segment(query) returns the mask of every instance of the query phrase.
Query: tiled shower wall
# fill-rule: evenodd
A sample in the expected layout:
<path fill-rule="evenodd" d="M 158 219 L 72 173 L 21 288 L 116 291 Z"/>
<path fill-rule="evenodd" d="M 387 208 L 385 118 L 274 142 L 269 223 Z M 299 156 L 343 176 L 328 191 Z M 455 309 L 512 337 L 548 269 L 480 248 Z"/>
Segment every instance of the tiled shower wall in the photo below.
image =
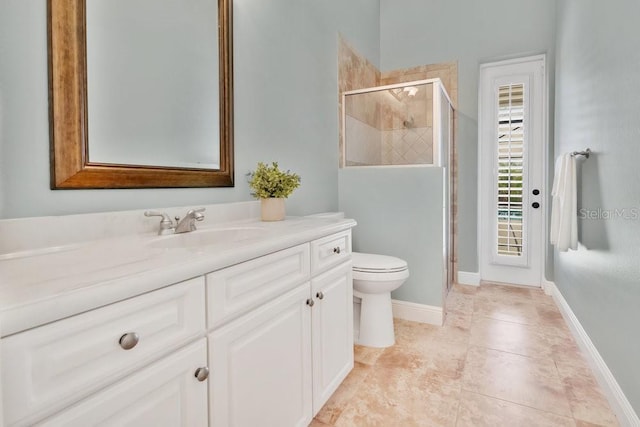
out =
<path fill-rule="evenodd" d="M 431 127 L 421 127 L 419 128 L 408 128 L 382 131 L 382 150 L 380 164 L 385 165 L 433 164 L 433 131 Z"/>
<path fill-rule="evenodd" d="M 454 108 L 453 141 L 451 148 L 451 224 L 452 232 L 451 269 L 453 273 L 453 282 L 457 281 L 458 262 L 457 239 L 458 230 L 457 221 L 457 170 L 458 158 L 456 144 L 456 129 L 458 97 L 458 69 L 457 62 L 423 65 L 406 69 L 381 72 L 365 58 L 359 54 L 340 36 L 338 50 L 338 77 L 339 99 L 338 111 L 340 123 L 339 145 L 340 165 L 344 165 L 344 138 L 342 124 L 342 94 L 346 91 L 413 81 L 437 78 L 441 80 L 451 99 Z M 379 140 L 380 147 L 380 164 L 393 164 L 432 163 L 433 150 L 431 112 L 425 111 L 423 117 L 429 117 L 423 122 L 414 115 L 413 128 L 399 127 L 401 116 L 382 109 L 377 102 L 362 102 L 370 106 L 355 103 L 347 114 L 360 123 L 349 123 L 349 127 L 354 124 L 355 128 L 354 132 L 363 132 L 375 142 L 372 147 L 355 147 L 358 154 L 358 164 L 366 164 L 377 160 L 376 145 Z M 427 105 L 431 108 L 431 102 L 422 102 L 422 106 Z M 381 132 L 379 139 L 374 130 Z"/>
<path fill-rule="evenodd" d="M 338 45 L 338 79 L 339 101 L 338 105 L 339 127 L 339 143 L 340 165 L 344 165 L 344 142 L 342 112 L 342 94 L 346 91 L 377 86 L 380 79 L 380 72 L 377 67 L 356 52 L 340 35 Z M 354 125 L 355 132 L 364 132 L 370 137 L 371 130 L 366 128 L 367 126 L 375 130 L 379 129 L 378 123 L 379 115 L 375 102 L 370 102 L 364 97 L 349 105 L 348 115 L 353 119 L 353 123 L 349 123 L 350 128 Z M 356 147 L 358 153 L 368 152 L 365 147 Z"/>

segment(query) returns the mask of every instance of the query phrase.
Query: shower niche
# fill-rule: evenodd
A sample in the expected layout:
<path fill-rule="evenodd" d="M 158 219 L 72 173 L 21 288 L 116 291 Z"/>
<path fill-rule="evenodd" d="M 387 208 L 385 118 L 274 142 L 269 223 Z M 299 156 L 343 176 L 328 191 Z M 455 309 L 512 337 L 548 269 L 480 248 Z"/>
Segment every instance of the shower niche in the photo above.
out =
<path fill-rule="evenodd" d="M 448 150 L 451 134 L 453 111 L 449 97 L 440 79 L 430 79 L 350 91 L 343 93 L 343 130 L 344 140 L 342 157 L 343 161 L 342 167 L 377 166 L 421 165 L 445 166 L 448 162 Z"/>

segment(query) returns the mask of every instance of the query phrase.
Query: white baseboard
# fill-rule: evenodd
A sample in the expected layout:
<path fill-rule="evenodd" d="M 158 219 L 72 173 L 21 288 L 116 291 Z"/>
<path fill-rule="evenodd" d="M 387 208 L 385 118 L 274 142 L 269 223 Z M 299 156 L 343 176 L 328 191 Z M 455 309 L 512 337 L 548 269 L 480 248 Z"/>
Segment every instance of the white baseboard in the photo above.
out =
<path fill-rule="evenodd" d="M 553 297 L 554 293 L 557 289 L 554 282 L 550 281 L 546 280 L 548 279 L 543 278 L 541 283 L 541 287 L 545 294 Z"/>
<path fill-rule="evenodd" d="M 542 286 L 545 292 L 553 297 L 579 346 L 585 355 L 596 377 L 621 425 L 624 426 L 635 427 L 640 426 L 640 419 L 633 408 L 595 346 L 555 284 L 552 282 L 544 280 Z"/>
<path fill-rule="evenodd" d="M 468 272 L 458 271 L 458 283 L 464 285 L 479 286 L 480 282 L 480 272 Z"/>
<path fill-rule="evenodd" d="M 400 319 L 442 326 L 443 322 L 443 312 L 442 307 L 432 306 L 397 300 L 392 300 L 392 306 L 393 316 Z"/>

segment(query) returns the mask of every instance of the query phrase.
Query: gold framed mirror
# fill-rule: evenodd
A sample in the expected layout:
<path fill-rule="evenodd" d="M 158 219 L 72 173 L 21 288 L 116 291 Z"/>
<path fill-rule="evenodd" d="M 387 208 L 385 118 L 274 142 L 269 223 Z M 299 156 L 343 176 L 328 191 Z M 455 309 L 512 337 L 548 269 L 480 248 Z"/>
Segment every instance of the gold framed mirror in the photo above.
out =
<path fill-rule="evenodd" d="M 218 163 L 215 168 L 202 168 L 192 165 L 188 167 L 163 165 L 131 164 L 94 161 L 89 157 L 89 148 L 87 72 L 87 33 L 86 0 L 48 0 L 48 31 L 51 189 L 157 188 L 184 187 L 231 187 L 234 183 L 233 146 L 233 113 L 232 0 L 217 0 L 217 27 L 219 107 L 219 148 L 215 148 L 215 141 L 211 141 L 212 150 L 219 149 Z"/>

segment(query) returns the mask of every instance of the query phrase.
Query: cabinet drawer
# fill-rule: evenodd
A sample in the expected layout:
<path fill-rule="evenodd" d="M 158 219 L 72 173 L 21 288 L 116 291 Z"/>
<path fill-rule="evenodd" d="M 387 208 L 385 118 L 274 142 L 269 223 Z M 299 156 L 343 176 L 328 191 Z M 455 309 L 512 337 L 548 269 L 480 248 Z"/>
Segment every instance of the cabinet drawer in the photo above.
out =
<path fill-rule="evenodd" d="M 309 244 L 303 244 L 211 273 L 206 276 L 208 305 L 208 328 L 213 328 L 229 321 L 305 282 L 310 276 L 310 267 Z"/>
<path fill-rule="evenodd" d="M 140 367 L 185 344 L 203 333 L 205 327 L 204 296 L 204 281 L 201 277 L 17 334 L 1 340 L 4 419 L 7 425 L 30 425 L 35 421 L 127 375 Z M 120 343 L 121 336 L 128 333 L 136 333 L 139 338 L 137 345 L 125 351 Z"/>
<path fill-rule="evenodd" d="M 328 268 L 339 264 L 349 259 L 352 250 L 351 235 L 351 231 L 343 231 L 311 242 L 312 274 L 316 274 Z"/>
<path fill-rule="evenodd" d="M 139 427 L 143 426 L 164 427 L 186 426 L 191 427 L 206 427 L 208 419 L 207 400 L 207 381 L 200 382 L 194 374 L 198 368 L 207 366 L 207 355 L 206 338 L 199 340 L 142 370 L 47 419 L 35 425 L 49 427 L 88 426 L 122 426 Z"/>

